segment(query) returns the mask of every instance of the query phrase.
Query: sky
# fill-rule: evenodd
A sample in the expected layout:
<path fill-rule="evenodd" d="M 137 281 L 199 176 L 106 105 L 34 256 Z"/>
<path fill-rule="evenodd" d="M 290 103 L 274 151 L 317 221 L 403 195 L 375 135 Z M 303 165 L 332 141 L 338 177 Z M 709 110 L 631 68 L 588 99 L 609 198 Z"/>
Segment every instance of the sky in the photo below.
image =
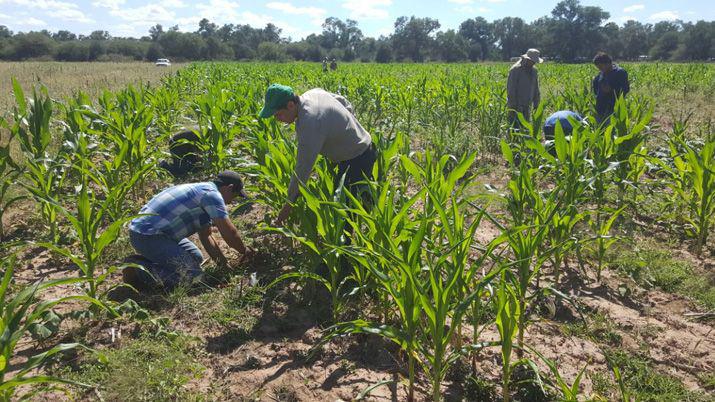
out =
<path fill-rule="evenodd" d="M 88 34 L 95 30 L 107 30 L 112 36 L 137 37 L 148 35 L 148 29 L 155 24 L 161 24 L 166 28 L 177 24 L 181 31 L 196 31 L 200 20 L 204 17 L 217 24 L 247 24 L 260 29 L 270 22 L 283 29 L 282 36 L 298 40 L 312 33 L 320 33 L 323 20 L 331 16 L 342 19 L 353 18 L 366 36 L 378 37 L 392 33 L 395 20 L 400 16 L 435 17 L 441 24 L 441 30 L 458 29 L 459 24 L 466 19 L 481 16 L 490 21 L 508 16 L 520 17 L 528 22 L 549 14 L 558 0 L 541 1 L 527 0 L 452 0 L 436 1 L 414 0 L 317 0 L 313 1 L 281 0 L 258 1 L 240 0 L 123 0 L 0 0 L 0 23 L 15 32 L 46 29 L 50 31 L 67 30 L 79 34 Z M 679 19 L 686 21 L 715 20 L 715 7 L 712 0 L 688 0 L 670 1 L 648 0 L 581 0 L 582 5 L 600 6 L 611 14 L 611 21 L 621 24 L 630 19 L 649 23 Z"/>

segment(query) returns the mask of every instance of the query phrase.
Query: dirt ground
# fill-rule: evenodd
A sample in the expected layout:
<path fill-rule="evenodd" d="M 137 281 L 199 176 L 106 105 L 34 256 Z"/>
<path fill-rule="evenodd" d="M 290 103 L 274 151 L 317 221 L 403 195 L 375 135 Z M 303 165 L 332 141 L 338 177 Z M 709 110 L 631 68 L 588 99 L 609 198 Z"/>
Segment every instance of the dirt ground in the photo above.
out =
<path fill-rule="evenodd" d="M 207 309 L 192 307 L 191 299 L 183 299 L 174 304 L 147 303 L 157 314 L 169 317 L 173 329 L 197 338 L 202 352 L 195 359 L 206 368 L 201 377 L 186 385 L 193 394 L 208 394 L 223 400 L 251 400 L 344 401 L 355 400 L 362 391 L 382 381 L 387 383 L 372 390 L 366 400 L 383 401 L 403 401 L 406 397 L 405 363 L 396 346 L 375 337 L 361 335 L 333 340 L 311 355 L 311 348 L 317 344 L 329 323 L 320 315 L 328 300 L 307 302 L 303 290 L 296 284 L 287 284 L 279 290 L 267 293 L 259 306 L 247 310 L 256 322 L 245 332 L 209 324 L 203 318 Z M 601 285 L 593 279 L 573 270 L 566 273 L 562 291 L 572 297 L 579 310 L 564 301 L 556 301 L 554 315 L 533 313 L 534 322 L 527 329 L 525 341 L 556 362 L 563 377 L 572 381 L 584 366 L 588 366 L 581 387 L 584 396 L 593 394 L 593 373 L 611 376 L 602 345 L 587 337 L 567 335 L 564 326 L 581 322 L 582 312 L 603 314 L 620 337 L 619 348 L 632 352 L 646 352 L 660 371 L 681 380 L 686 387 L 693 390 L 702 389 L 698 374 L 715 372 L 715 335 L 713 321 L 697 321 L 685 314 L 702 310 L 694 302 L 683 297 L 653 289 L 645 290 L 629 282 L 630 295 L 621 296 L 620 288 L 627 279 L 605 270 Z M 249 287 L 247 274 L 257 272 L 262 285 L 278 275 L 292 259 L 290 247 L 274 234 L 253 242 L 259 252 L 256 258 L 240 267 L 246 274 L 231 291 L 243 291 Z M 28 263 L 18 274 L 19 282 L 29 283 L 40 278 L 49 279 L 73 275 L 72 268 L 39 247 L 29 247 L 19 259 Z M 121 346 L 118 336 L 132 334 L 132 322 L 99 322 L 82 341 L 90 340 L 90 346 L 99 349 Z M 477 357 L 477 376 L 499 385 L 501 369 L 499 348 L 484 349 Z M 444 382 L 446 400 L 466 400 L 463 375 Z M 256 233 L 256 224 L 263 220 L 264 211 L 259 207 L 238 218 L 243 231 Z M 486 242 L 499 233 L 494 225 L 485 222 L 477 237 L 480 242 Z M 78 288 L 66 287 L 54 289 L 42 297 L 51 298 L 77 293 Z M 495 326 L 485 328 L 481 341 L 497 340 L 498 336 Z M 20 361 L 36 350 L 33 343 L 27 342 L 21 346 Z M 21 230 L 26 223 L 16 216 L 9 221 L 12 230 Z M 713 269 L 712 259 L 698 260 L 691 257 L 705 269 Z M 428 395 L 426 378 L 420 378 L 421 397 Z M 235 264 L 239 257 L 223 244 L 226 253 Z M 472 329 L 465 328 L 462 341 L 469 343 Z M 84 394 L 83 399 L 97 400 L 96 393 Z M 117 283 L 121 278 L 118 272 L 111 280 Z M 66 312 L 73 308 L 72 304 L 62 307 Z"/>

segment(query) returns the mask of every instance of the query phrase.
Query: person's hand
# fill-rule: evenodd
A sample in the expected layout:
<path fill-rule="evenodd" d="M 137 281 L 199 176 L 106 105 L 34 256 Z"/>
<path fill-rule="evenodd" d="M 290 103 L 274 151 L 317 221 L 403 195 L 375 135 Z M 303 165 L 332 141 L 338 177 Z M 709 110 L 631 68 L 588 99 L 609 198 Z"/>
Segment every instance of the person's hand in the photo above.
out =
<path fill-rule="evenodd" d="M 228 266 L 228 262 L 225 256 L 224 255 L 220 255 L 213 259 L 218 267 L 226 267 Z"/>
<path fill-rule="evenodd" d="M 281 226 L 288 217 L 292 209 L 291 205 L 289 204 L 285 204 L 280 211 L 277 217 L 274 222 L 274 226 L 279 227 L 277 226 Z"/>
<path fill-rule="evenodd" d="M 255 251 L 252 247 L 248 246 L 245 246 L 241 257 L 239 261 L 241 263 L 243 263 L 247 261 L 252 259 L 255 255 Z"/>

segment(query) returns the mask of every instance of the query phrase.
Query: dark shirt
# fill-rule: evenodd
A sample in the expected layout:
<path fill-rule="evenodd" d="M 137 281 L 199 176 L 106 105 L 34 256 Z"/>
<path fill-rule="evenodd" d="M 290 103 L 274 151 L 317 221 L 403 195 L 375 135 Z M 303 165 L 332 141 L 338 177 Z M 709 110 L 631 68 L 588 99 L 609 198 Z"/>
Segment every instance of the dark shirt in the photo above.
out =
<path fill-rule="evenodd" d="M 593 79 L 592 86 L 593 91 L 596 97 L 596 110 L 598 115 L 603 117 L 613 113 L 614 108 L 617 97 L 621 95 L 625 96 L 630 90 L 627 72 L 614 63 L 612 70 L 605 74 L 601 72 Z"/>

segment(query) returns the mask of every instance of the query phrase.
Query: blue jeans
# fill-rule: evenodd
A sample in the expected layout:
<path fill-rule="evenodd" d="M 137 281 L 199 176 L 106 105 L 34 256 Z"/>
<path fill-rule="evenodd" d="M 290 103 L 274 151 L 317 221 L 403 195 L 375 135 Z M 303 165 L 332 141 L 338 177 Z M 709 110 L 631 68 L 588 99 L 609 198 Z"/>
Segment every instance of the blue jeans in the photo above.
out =
<path fill-rule="evenodd" d="M 201 274 L 201 263 L 203 259 L 203 255 L 196 245 L 186 238 L 177 241 L 163 234 L 145 235 L 129 230 L 130 243 L 138 253 L 153 263 L 145 268 L 167 289 L 171 289 L 184 280 L 192 280 Z M 141 270 L 138 275 L 141 280 L 149 285 L 157 282 L 146 273 Z"/>

